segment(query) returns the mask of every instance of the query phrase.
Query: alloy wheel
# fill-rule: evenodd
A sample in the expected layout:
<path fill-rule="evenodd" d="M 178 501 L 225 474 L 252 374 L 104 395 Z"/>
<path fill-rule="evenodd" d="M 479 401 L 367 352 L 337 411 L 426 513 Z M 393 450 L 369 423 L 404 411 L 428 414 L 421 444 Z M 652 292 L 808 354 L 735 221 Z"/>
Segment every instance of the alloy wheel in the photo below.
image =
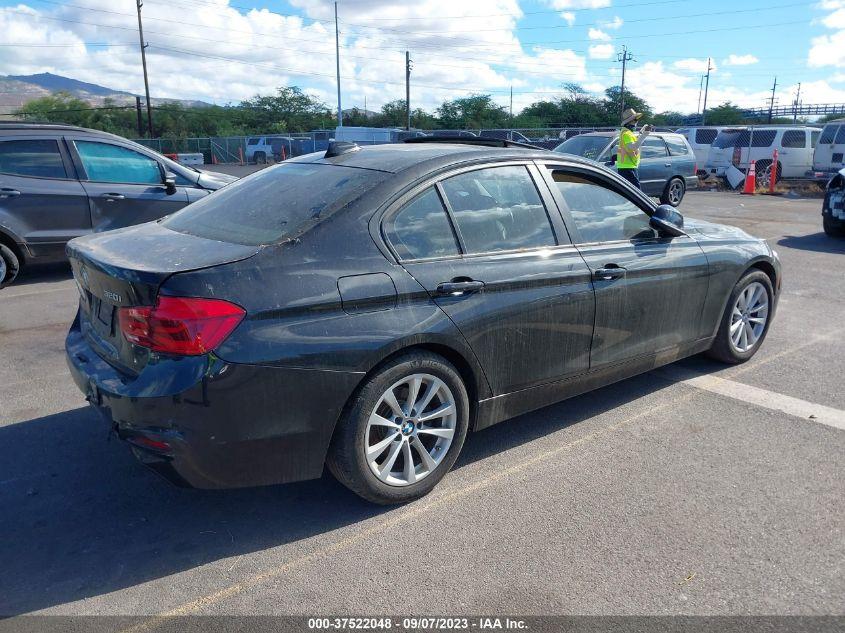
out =
<path fill-rule="evenodd" d="M 765 287 L 759 282 L 753 282 L 743 289 L 738 296 L 731 312 L 730 333 L 731 344 L 739 352 L 744 353 L 753 348 L 759 340 L 765 329 L 769 311 L 769 298 Z"/>
<path fill-rule="evenodd" d="M 8 267 L 4 258 L 0 254 L 0 284 L 4 281 L 8 272 Z"/>
<path fill-rule="evenodd" d="M 674 206 L 679 205 L 683 197 L 683 186 L 680 182 L 676 180 L 671 183 L 669 187 L 668 195 L 671 205 L 672 203 Z"/>
<path fill-rule="evenodd" d="M 374 475 L 381 481 L 391 486 L 409 486 L 428 476 L 438 467 L 449 450 L 456 432 L 457 410 L 455 398 L 451 390 L 444 381 L 430 374 L 413 374 L 396 382 L 384 392 L 369 418 L 365 432 L 364 448 L 366 461 Z"/>

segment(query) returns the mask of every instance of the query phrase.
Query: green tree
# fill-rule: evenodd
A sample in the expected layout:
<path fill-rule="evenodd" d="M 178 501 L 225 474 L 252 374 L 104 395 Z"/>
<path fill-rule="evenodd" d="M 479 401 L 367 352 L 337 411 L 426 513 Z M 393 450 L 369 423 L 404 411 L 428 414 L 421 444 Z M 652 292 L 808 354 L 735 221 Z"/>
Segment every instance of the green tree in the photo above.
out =
<path fill-rule="evenodd" d="M 705 122 L 709 125 L 733 125 L 745 123 L 745 117 L 742 109 L 729 101 L 715 107 L 710 108 L 706 111 Z"/>
<path fill-rule="evenodd" d="M 293 132 L 302 132 L 324 126 L 326 120 L 334 117 L 325 104 L 304 93 L 298 86 L 278 88 L 276 96 L 265 96 L 257 95 L 241 103 L 242 108 L 254 110 L 254 115 L 250 123 L 254 126 L 263 126 L 263 131 L 272 133 Z"/>
<path fill-rule="evenodd" d="M 605 90 L 605 97 L 603 104 L 608 124 L 615 125 L 619 125 L 623 104 L 621 86 L 613 86 Z M 652 115 L 652 111 L 647 102 L 630 91 L 626 89 L 624 95 L 624 103 L 625 109 L 632 108 L 636 111 L 644 114 L 646 119 L 650 119 Z"/>
<path fill-rule="evenodd" d="M 509 114 L 506 108 L 494 102 L 491 95 L 474 95 L 444 102 L 435 112 L 441 127 L 451 129 L 463 129 L 498 128 L 507 127 L 509 122 Z"/>

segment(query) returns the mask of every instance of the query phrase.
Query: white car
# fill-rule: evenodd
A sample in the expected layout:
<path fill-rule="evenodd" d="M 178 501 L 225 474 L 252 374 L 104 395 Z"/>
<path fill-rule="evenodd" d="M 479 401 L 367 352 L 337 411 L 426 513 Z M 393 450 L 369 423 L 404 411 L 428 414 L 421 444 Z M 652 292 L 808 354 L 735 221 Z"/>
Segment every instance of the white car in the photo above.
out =
<path fill-rule="evenodd" d="M 677 129 L 676 133 L 683 135 L 687 140 L 692 148 L 695 155 L 697 164 L 703 168 L 707 163 L 711 146 L 720 132 L 724 129 L 724 126 L 693 126 Z M 704 169 L 700 169 L 700 173 L 706 173 Z"/>
<path fill-rule="evenodd" d="M 842 169 L 845 165 L 843 158 L 845 154 L 845 119 L 838 119 L 825 124 L 814 152 L 812 167 L 812 172 L 808 175 L 822 181 L 826 181 Z"/>
<path fill-rule="evenodd" d="M 723 176 L 731 165 L 745 171 L 751 160 L 755 161 L 758 186 L 767 186 L 770 176 L 774 148 L 778 150 L 777 178 L 803 178 L 812 166 L 814 149 L 821 133 L 821 128 L 793 126 L 728 127 L 720 132 L 713 143 L 709 155 L 707 166 L 708 172 Z"/>

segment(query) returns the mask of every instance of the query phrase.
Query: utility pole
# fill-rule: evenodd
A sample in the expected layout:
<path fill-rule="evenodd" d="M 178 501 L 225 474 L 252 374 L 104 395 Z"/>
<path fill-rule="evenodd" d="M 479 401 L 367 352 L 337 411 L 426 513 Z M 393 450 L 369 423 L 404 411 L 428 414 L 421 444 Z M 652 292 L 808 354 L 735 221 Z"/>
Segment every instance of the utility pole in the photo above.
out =
<path fill-rule="evenodd" d="M 772 124 L 773 110 L 774 103 L 775 97 L 775 93 L 777 85 L 777 79 L 775 75 L 773 86 L 771 90 L 772 94 L 769 107 L 767 123 Z"/>
<path fill-rule="evenodd" d="M 704 98 L 702 110 L 702 125 L 706 124 L 705 123 L 706 115 L 706 111 L 707 101 L 709 89 L 709 79 L 712 68 L 711 59 L 712 58 L 708 57 L 707 64 L 707 71 L 705 81 L 705 85 Z"/>
<path fill-rule="evenodd" d="M 406 87 L 406 130 L 411 130 L 411 119 L 410 96 L 410 85 L 411 63 L 409 51 L 405 51 L 405 65 Z"/>
<path fill-rule="evenodd" d="M 622 46 L 622 52 L 617 54 L 617 61 L 622 62 L 622 72 L 620 92 L 621 107 L 620 110 L 620 118 L 625 109 L 625 92 L 624 94 L 625 84 L 626 67 L 627 61 L 633 60 L 632 55 L 628 52 L 626 44 Z"/>
<path fill-rule="evenodd" d="M 136 106 L 137 124 L 139 138 L 144 136 L 144 132 L 142 115 L 141 100 L 140 95 L 135 97 L 136 102 Z"/>
<path fill-rule="evenodd" d="M 342 118 L 341 94 L 340 73 L 339 44 L 338 15 L 338 4 L 336 0 L 334 3 L 335 22 L 336 32 L 336 61 L 337 83 L 337 124 L 339 128 L 343 126 Z"/>
<path fill-rule="evenodd" d="M 700 85 L 698 97 L 697 108 L 697 114 L 701 114 L 701 100 L 703 88 L 704 79 L 704 75 L 700 75 Z"/>
<path fill-rule="evenodd" d="M 793 106 L 793 124 L 796 123 L 798 110 L 800 107 L 800 100 L 801 84 L 799 81 L 797 89 L 797 92 Z"/>
<path fill-rule="evenodd" d="M 140 44 L 145 90 L 148 128 L 149 137 L 153 138 L 153 124 L 150 99 L 150 94 L 145 53 L 145 50 L 148 45 L 144 40 L 143 32 L 141 11 L 143 4 L 142 0 L 136 0 Z"/>
<path fill-rule="evenodd" d="M 509 114 L 509 118 L 512 123 L 513 117 L 513 89 L 511 84 L 510 89 L 510 97 Z"/>

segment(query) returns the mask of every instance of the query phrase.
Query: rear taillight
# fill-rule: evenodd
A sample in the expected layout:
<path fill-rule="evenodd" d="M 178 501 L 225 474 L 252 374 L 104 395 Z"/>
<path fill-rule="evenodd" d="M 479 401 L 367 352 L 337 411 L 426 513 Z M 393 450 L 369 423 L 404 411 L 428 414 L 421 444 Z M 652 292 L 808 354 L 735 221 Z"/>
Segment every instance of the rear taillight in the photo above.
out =
<path fill-rule="evenodd" d="M 159 352 L 177 355 L 201 355 L 214 349 L 231 333 L 244 317 L 245 311 L 240 306 L 218 299 L 161 296 L 155 306 L 133 307 L 120 308 L 118 312 L 119 327 L 125 338 L 131 343 Z"/>

